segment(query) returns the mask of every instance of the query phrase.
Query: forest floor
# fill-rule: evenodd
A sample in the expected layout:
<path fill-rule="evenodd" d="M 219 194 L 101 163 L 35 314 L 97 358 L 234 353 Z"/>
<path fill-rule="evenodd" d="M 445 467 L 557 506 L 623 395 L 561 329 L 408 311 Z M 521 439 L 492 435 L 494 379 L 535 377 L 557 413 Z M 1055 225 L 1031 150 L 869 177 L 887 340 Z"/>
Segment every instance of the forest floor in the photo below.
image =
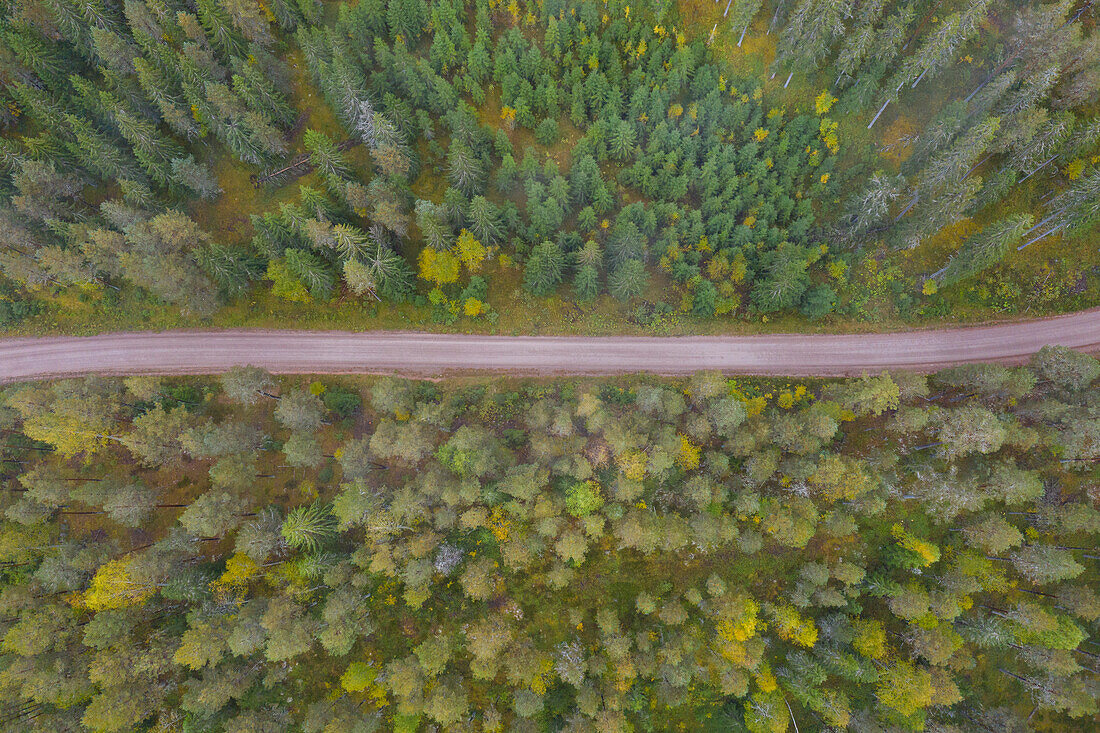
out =
<path fill-rule="evenodd" d="M 68 337 L 0 340 L 0 382 L 89 374 L 186 374 L 219 372 L 238 365 L 256 365 L 277 373 L 398 373 L 411 376 L 429 376 L 476 371 L 545 375 L 650 373 L 672 375 L 708 370 L 757 375 L 850 376 L 890 369 L 930 371 L 962 363 L 990 361 L 1019 364 L 1048 343 L 1090 352 L 1100 352 L 1100 308 L 1065 316 L 982 327 L 918 330 L 889 334 L 822 335 L 784 334 L 738 337 L 643 338 L 621 336 L 604 338 L 455 336 L 419 333 L 315 331 L 226 331 L 110 334 L 81 338 Z"/>

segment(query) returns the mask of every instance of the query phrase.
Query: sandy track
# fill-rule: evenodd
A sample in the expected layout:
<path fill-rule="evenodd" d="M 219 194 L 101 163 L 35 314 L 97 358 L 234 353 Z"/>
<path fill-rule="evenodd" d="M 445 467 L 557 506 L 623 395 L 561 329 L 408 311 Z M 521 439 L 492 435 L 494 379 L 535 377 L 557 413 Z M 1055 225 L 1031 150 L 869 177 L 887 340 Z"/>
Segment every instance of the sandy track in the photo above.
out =
<path fill-rule="evenodd" d="M 1100 353 L 1100 308 L 1052 318 L 984 326 L 857 335 L 820 335 L 792 334 L 704 337 L 514 337 L 401 332 L 279 331 L 242 330 L 120 333 L 83 337 L 16 338 L 0 340 L 0 383 L 85 374 L 187 374 L 220 372 L 235 365 L 253 364 L 277 373 L 396 373 L 417 377 L 466 372 L 506 372 L 516 374 L 603 374 L 644 372 L 671 375 L 714 369 L 741 374 L 807 376 L 839 376 L 893 369 L 930 370 L 966 362 L 1022 363 L 1044 345 L 1055 344 Z"/>

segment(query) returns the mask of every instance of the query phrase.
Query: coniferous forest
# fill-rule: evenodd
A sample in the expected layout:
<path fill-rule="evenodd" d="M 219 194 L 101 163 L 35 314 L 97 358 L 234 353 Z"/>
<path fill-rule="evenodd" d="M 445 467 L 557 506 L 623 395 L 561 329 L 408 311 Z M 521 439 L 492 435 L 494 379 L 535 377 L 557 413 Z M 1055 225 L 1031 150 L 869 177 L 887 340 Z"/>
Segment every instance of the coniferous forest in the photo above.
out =
<path fill-rule="evenodd" d="M 390 378 L 275 378 L 256 368 L 237 368 L 219 378 L 93 378 L 13 386 L 2 392 L 3 512 L 0 533 L 0 726 L 12 731 L 188 731 L 337 733 L 382 730 L 405 731 L 1085 731 L 1098 723 L 1100 475 L 1099 362 L 1069 349 L 1045 348 L 1025 367 L 965 366 L 926 377 L 903 373 L 834 381 L 732 380 L 710 372 L 679 381 L 656 379 L 414 382 Z"/>
<path fill-rule="evenodd" d="M 1091 0 L 772 0 L 601 2 L 459 0 L 9 0 L 0 11 L 0 326 L 32 333 L 162 325 L 286 325 L 290 322 L 490 330 L 730 330 L 782 318 L 787 324 L 933 321 L 1072 310 L 1100 302 L 1094 226 L 1100 213 L 1100 47 Z"/>

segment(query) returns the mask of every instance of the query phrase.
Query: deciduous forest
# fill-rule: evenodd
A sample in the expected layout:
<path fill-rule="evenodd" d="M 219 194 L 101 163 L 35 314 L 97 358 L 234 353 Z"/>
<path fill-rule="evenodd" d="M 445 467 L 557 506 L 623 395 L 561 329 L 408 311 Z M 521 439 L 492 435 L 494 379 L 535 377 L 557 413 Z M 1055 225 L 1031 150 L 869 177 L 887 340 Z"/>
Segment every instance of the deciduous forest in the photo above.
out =
<path fill-rule="evenodd" d="M 94 378 L 12 386 L 1 393 L 3 518 L 0 522 L 0 726 L 13 731 L 620 731 L 1083 731 L 1096 727 L 1100 692 L 1098 561 L 1100 475 L 1099 362 L 1070 350 L 1046 347 L 1026 367 L 964 366 L 927 377 L 904 373 L 831 381 L 735 380 L 707 372 L 679 381 L 650 378 L 412 382 L 391 378 L 275 378 L 256 368 L 238 368 L 219 378 Z"/>
<path fill-rule="evenodd" d="M 1100 302 L 1094 227 L 1100 210 L 1100 47 L 1091 0 L 771 0 L 603 2 L 460 0 L 19 0 L 0 9 L 0 327 L 34 333 L 148 326 L 314 324 L 502 331 L 723 331 L 781 321 L 793 327 L 970 319 L 1071 310 Z"/>

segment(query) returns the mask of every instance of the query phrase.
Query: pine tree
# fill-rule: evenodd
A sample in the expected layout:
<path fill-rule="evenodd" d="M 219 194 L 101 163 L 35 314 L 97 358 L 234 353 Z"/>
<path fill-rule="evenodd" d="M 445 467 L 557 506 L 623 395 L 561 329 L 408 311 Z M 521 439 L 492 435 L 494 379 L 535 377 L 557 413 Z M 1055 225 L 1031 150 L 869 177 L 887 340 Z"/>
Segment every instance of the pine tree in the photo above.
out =
<path fill-rule="evenodd" d="M 599 275 L 596 266 L 592 264 L 584 264 L 579 267 L 575 273 L 573 285 L 576 298 L 581 302 L 588 302 L 594 299 L 598 295 L 599 281 Z"/>
<path fill-rule="evenodd" d="M 945 287 L 973 276 L 997 264 L 1012 247 L 1020 242 L 1034 220 L 1030 214 L 1019 214 L 1005 218 L 990 225 L 965 240 L 960 248 L 943 269 L 934 275 Z"/>
<path fill-rule="evenodd" d="M 228 56 L 243 55 L 245 44 L 237 31 L 233 28 L 233 20 L 222 4 L 216 0 L 197 0 L 196 5 L 200 21 L 204 30 L 212 43 L 217 49 Z"/>
<path fill-rule="evenodd" d="M 609 151 L 617 160 L 624 161 L 628 159 L 633 152 L 636 141 L 636 133 L 632 124 L 624 120 L 612 122 L 609 144 Z"/>
<path fill-rule="evenodd" d="M 844 31 L 845 22 L 851 14 L 852 0 L 800 0 L 789 17 L 776 49 L 776 64 L 788 69 L 792 77 L 795 70 L 816 68 L 824 57 L 828 54 L 833 43 Z"/>
<path fill-rule="evenodd" d="M 415 207 L 416 221 L 421 234 L 428 246 L 438 250 L 448 250 L 453 242 L 453 232 L 446 220 L 446 214 L 441 206 L 430 201 L 424 200 L 417 200 Z"/>
<path fill-rule="evenodd" d="M 126 39 L 109 29 L 96 27 L 91 30 L 94 50 L 102 65 L 122 75 L 130 75 L 134 73 L 133 59 L 140 54 L 138 49 Z"/>
<path fill-rule="evenodd" d="M 327 300 L 332 296 L 335 283 L 335 278 L 326 263 L 318 257 L 304 250 L 288 248 L 284 252 L 286 265 L 292 275 L 305 285 L 309 290 L 311 295 L 320 300 Z"/>
<path fill-rule="evenodd" d="M 285 128 L 292 125 L 297 115 L 294 109 L 288 102 L 286 98 L 256 64 L 245 63 L 240 65 L 240 72 L 232 77 L 233 88 L 245 101 L 252 110 L 262 115 L 272 124 Z"/>
<path fill-rule="evenodd" d="M 641 260 L 637 259 L 628 259 L 616 267 L 608 279 L 608 288 L 612 296 L 621 301 L 626 301 L 643 293 L 648 283 L 648 275 Z"/>
<path fill-rule="evenodd" d="M 25 66 L 29 69 L 50 89 L 60 90 L 65 88 L 65 79 L 67 75 L 68 60 L 60 52 L 61 46 L 47 43 L 32 26 L 22 23 L 6 25 L 0 35 L 6 42 L 6 47 L 12 51 Z"/>
<path fill-rule="evenodd" d="M 745 35 L 753 20 L 759 12 L 762 5 L 762 0 L 733 0 L 732 8 L 728 9 L 731 28 L 739 34 L 737 46 L 740 47 L 743 41 Z"/>
<path fill-rule="evenodd" d="M 223 293 L 230 297 L 234 297 L 246 291 L 251 281 L 263 271 L 261 262 L 241 249 L 213 242 L 208 249 L 202 252 L 200 260 L 205 271 L 210 274 Z"/>
<path fill-rule="evenodd" d="M 415 44 L 428 20 L 427 13 L 422 0 L 392 0 L 388 3 L 387 18 L 391 38 L 404 37 L 409 45 Z"/>
<path fill-rule="evenodd" d="M 250 42 L 266 48 L 275 43 L 270 31 L 268 22 L 260 5 L 256 0 L 219 0 L 219 3 L 232 23 L 241 34 Z"/>
<path fill-rule="evenodd" d="M 146 96 L 156 106 L 168 127 L 178 136 L 188 139 L 196 137 L 199 133 L 199 126 L 184 102 L 178 89 L 160 69 L 143 58 L 137 57 L 133 61 L 139 83 Z"/>
<path fill-rule="evenodd" d="M 191 154 L 184 157 L 178 157 L 171 160 L 172 181 L 177 185 L 185 188 L 201 198 L 208 200 L 214 200 L 223 192 L 214 176 L 206 165 L 196 162 Z"/>
<path fill-rule="evenodd" d="M 349 166 L 334 142 L 324 133 L 307 128 L 303 136 L 303 144 L 310 155 L 310 160 L 324 179 L 331 190 L 340 190 L 340 183 L 351 177 Z"/>
<path fill-rule="evenodd" d="M 163 186 L 167 186 L 173 178 L 172 161 L 182 157 L 183 149 L 171 139 L 163 135 L 150 120 L 134 115 L 120 105 L 116 105 L 114 112 L 114 119 L 122 136 L 130 145 L 134 155 L 141 166 L 152 179 Z"/>
<path fill-rule="evenodd" d="M 73 138 L 65 143 L 70 152 L 102 180 L 116 180 L 122 178 L 142 178 L 137 172 L 137 166 L 133 158 L 115 144 L 112 140 L 95 128 L 90 121 L 66 113 L 65 118 L 68 127 L 73 133 Z"/>
<path fill-rule="evenodd" d="M 447 155 L 447 172 L 450 182 L 466 196 L 470 196 L 479 190 L 482 185 L 484 177 L 484 166 L 477 154 L 464 143 L 456 141 L 452 143 Z"/>
<path fill-rule="evenodd" d="M 555 289 L 562 279 L 564 264 L 564 256 L 559 247 L 551 242 L 543 242 L 533 247 L 524 270 L 524 285 L 527 290 L 536 295 L 548 295 Z"/>
<path fill-rule="evenodd" d="M 490 201 L 483 196 L 478 195 L 472 199 L 466 213 L 469 231 L 480 241 L 487 245 L 493 245 L 502 237 L 498 208 Z"/>
<path fill-rule="evenodd" d="M 1091 225 L 1100 219 L 1100 170 L 1075 180 L 1068 188 L 1051 199 L 1049 208 L 1052 212 L 1027 232 L 1025 236 L 1045 227 L 1045 231 L 1019 246 L 1021 250 L 1037 241 L 1062 231 L 1073 232 Z"/>
<path fill-rule="evenodd" d="M 872 0 L 871 2 L 861 3 L 855 8 L 855 20 L 849 27 L 837 56 L 835 63 L 839 78 L 853 78 L 873 51 L 877 41 L 876 25 L 882 17 L 886 0 Z M 899 13 L 898 9 L 891 8 L 891 13 Z"/>
<path fill-rule="evenodd" d="M 930 74 L 934 76 L 947 64 L 954 61 L 961 46 L 974 36 L 986 16 L 991 0 L 972 0 L 965 10 L 954 13 L 941 21 L 923 41 L 916 51 L 905 59 L 896 73 L 887 84 L 887 99 L 867 127 L 873 126 L 890 101 L 894 100 L 906 84 L 914 86 Z"/>

